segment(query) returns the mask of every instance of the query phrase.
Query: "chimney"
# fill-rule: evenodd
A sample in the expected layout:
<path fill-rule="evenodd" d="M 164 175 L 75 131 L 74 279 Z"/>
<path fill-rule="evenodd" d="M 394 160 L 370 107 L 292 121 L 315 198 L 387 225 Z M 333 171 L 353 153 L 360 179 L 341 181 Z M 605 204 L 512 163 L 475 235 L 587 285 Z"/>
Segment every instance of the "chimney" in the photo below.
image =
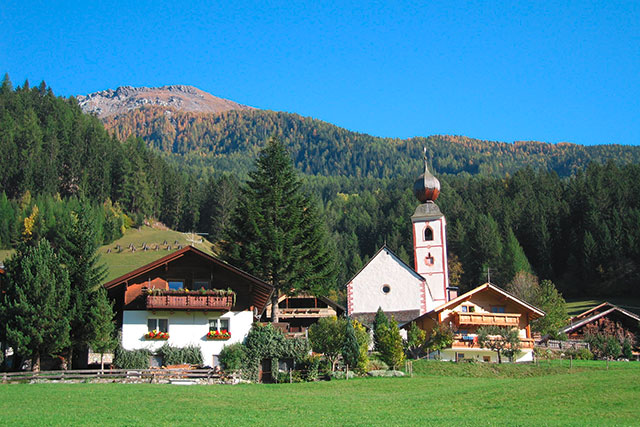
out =
<path fill-rule="evenodd" d="M 449 286 L 448 288 L 447 286 L 447 301 L 450 301 L 458 297 L 458 287 Z"/>

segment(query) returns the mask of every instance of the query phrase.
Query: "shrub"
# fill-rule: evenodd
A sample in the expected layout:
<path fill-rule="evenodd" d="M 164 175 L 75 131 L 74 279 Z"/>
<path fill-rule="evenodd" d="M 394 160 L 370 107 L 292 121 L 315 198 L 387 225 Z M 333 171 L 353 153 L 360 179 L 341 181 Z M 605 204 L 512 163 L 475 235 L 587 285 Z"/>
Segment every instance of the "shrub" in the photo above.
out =
<path fill-rule="evenodd" d="M 149 369 L 149 361 L 150 353 L 147 349 L 131 350 L 125 350 L 119 345 L 114 352 L 114 358 L 113 362 L 114 366 L 120 369 Z"/>
<path fill-rule="evenodd" d="M 346 371 L 336 371 L 329 373 L 329 378 L 334 379 L 342 379 L 349 378 L 347 379 L 355 378 L 355 373 L 352 371 L 344 372 Z"/>
<path fill-rule="evenodd" d="M 224 346 L 220 353 L 219 357 L 219 361 L 221 365 L 222 370 L 227 371 L 236 371 L 240 370 L 245 362 L 246 355 L 245 346 L 241 343 L 235 343 L 230 345 Z"/>
<path fill-rule="evenodd" d="M 581 348 L 579 349 L 570 349 L 564 350 L 565 359 L 566 358 L 570 357 L 577 360 L 593 360 L 594 356 L 592 352 L 587 348 Z"/>
<path fill-rule="evenodd" d="M 401 377 L 405 375 L 404 372 L 395 370 L 372 370 L 367 373 L 369 376 L 376 377 Z"/>
<path fill-rule="evenodd" d="M 298 367 L 302 374 L 302 378 L 308 381 L 314 381 L 318 379 L 319 375 L 319 370 L 321 361 L 321 357 L 316 355 L 308 355 L 307 357 L 299 361 Z"/>
<path fill-rule="evenodd" d="M 383 361 L 378 359 L 370 359 L 367 366 L 367 371 L 382 370 L 388 370 L 389 368 L 387 364 Z"/>
<path fill-rule="evenodd" d="M 164 366 L 173 365 L 185 364 L 198 365 L 202 365 L 203 361 L 202 353 L 199 346 L 192 345 L 181 348 L 172 346 L 165 344 L 158 350 L 158 355 L 162 356 L 163 364 Z"/>

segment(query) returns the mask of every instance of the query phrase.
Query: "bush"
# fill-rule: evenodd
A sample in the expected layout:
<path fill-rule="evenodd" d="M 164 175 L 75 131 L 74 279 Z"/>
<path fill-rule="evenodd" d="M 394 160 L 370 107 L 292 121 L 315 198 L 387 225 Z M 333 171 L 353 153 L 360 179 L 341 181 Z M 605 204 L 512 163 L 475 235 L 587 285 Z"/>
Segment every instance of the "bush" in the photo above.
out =
<path fill-rule="evenodd" d="M 302 378 L 308 381 L 314 381 L 318 379 L 319 375 L 319 371 L 321 360 L 321 356 L 310 355 L 303 359 L 298 362 L 298 366 L 302 374 Z"/>
<path fill-rule="evenodd" d="M 192 345 L 181 348 L 172 346 L 165 344 L 158 350 L 158 355 L 162 356 L 163 364 L 164 366 L 173 365 L 185 364 L 196 365 L 203 365 L 203 357 L 199 346 Z"/>
<path fill-rule="evenodd" d="M 395 370 L 372 370 L 367 373 L 369 376 L 376 377 L 401 377 L 405 375 L 404 372 Z"/>
<path fill-rule="evenodd" d="M 348 371 L 348 374 L 344 371 L 336 371 L 329 373 L 329 378 L 334 379 L 343 379 L 347 378 L 352 379 L 350 378 L 355 378 L 355 373 L 352 371 Z"/>
<path fill-rule="evenodd" d="M 592 352 L 587 348 L 582 348 L 578 349 L 568 349 L 564 351 L 565 359 L 570 357 L 577 360 L 593 360 L 594 356 Z"/>
<path fill-rule="evenodd" d="M 228 372 L 241 370 L 246 357 L 245 346 L 241 343 L 235 343 L 230 345 L 224 346 L 220 353 L 219 358 L 221 369 Z"/>
<path fill-rule="evenodd" d="M 367 366 L 367 371 L 388 370 L 389 368 L 387 364 L 383 361 L 378 359 L 370 359 Z"/>
<path fill-rule="evenodd" d="M 119 345 L 114 352 L 114 358 L 113 362 L 114 366 L 120 369 L 149 369 L 149 361 L 150 353 L 147 349 L 131 350 L 125 350 Z"/>
<path fill-rule="evenodd" d="M 303 382 L 303 378 L 302 374 L 299 370 L 295 370 L 293 371 L 292 371 L 290 376 L 290 373 L 286 371 L 282 371 L 278 372 L 277 379 L 276 383 L 287 383 L 291 382 L 294 383 L 298 383 Z"/>

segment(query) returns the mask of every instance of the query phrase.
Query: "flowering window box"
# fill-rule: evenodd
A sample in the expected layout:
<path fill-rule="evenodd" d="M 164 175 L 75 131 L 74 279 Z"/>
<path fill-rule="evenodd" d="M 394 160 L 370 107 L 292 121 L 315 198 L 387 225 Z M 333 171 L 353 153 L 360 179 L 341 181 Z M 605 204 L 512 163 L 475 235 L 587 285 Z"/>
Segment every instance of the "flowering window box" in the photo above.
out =
<path fill-rule="evenodd" d="M 168 332 L 163 332 L 156 330 L 154 330 L 149 332 L 144 335 L 144 338 L 148 340 L 168 340 L 169 336 Z"/>
<path fill-rule="evenodd" d="M 227 340 L 231 338 L 231 333 L 226 330 L 219 331 L 215 330 L 216 331 L 212 331 L 208 332 L 206 336 L 207 340 Z"/>

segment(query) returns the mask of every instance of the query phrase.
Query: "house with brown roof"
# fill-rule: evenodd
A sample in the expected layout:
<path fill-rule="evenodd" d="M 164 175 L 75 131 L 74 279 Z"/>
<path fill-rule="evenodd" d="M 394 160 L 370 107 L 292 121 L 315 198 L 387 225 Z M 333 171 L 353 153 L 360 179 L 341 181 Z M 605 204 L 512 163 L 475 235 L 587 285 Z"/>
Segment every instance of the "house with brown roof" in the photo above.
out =
<path fill-rule="evenodd" d="M 219 353 L 225 345 L 243 341 L 254 322 L 260 318 L 273 292 L 272 286 L 257 278 L 190 245 L 104 284 L 111 299 L 115 302 L 114 306 L 122 333 L 122 347 L 129 350 L 140 349 L 158 350 L 164 343 L 180 347 L 195 345 L 201 348 L 205 365 L 216 366 Z"/>
<path fill-rule="evenodd" d="M 287 337 L 306 337 L 309 327 L 316 323 L 320 318 L 329 317 L 340 317 L 344 315 L 347 310 L 343 306 L 326 297 L 320 296 L 315 296 L 305 292 L 292 295 L 281 295 L 278 301 L 278 312 L 279 322 L 273 325 L 283 330 Z M 268 302 L 261 320 L 265 322 L 270 321 L 272 306 L 271 302 Z"/>
<path fill-rule="evenodd" d="M 437 324 L 444 323 L 451 326 L 454 331 L 454 339 L 451 346 L 441 351 L 441 360 L 461 361 L 469 359 L 479 361 L 493 362 L 497 361 L 497 353 L 480 346 L 477 339 L 477 329 L 483 326 L 497 326 L 517 329 L 521 344 L 520 354 L 516 356 L 515 362 L 533 361 L 533 353 L 534 341 L 531 333 L 530 322 L 543 316 L 544 312 L 498 287 L 489 282 L 441 305 L 417 318 L 413 321 L 429 335 Z"/>
<path fill-rule="evenodd" d="M 628 338 L 634 343 L 635 337 L 640 335 L 640 317 L 636 314 L 608 302 L 605 302 L 571 318 L 568 326 L 564 327 L 560 332 L 566 334 L 569 339 L 583 341 L 587 334 L 599 331 L 616 336 L 621 340 Z M 640 356 L 640 352 L 638 352 L 638 344 L 636 341 L 634 354 L 636 357 Z"/>

